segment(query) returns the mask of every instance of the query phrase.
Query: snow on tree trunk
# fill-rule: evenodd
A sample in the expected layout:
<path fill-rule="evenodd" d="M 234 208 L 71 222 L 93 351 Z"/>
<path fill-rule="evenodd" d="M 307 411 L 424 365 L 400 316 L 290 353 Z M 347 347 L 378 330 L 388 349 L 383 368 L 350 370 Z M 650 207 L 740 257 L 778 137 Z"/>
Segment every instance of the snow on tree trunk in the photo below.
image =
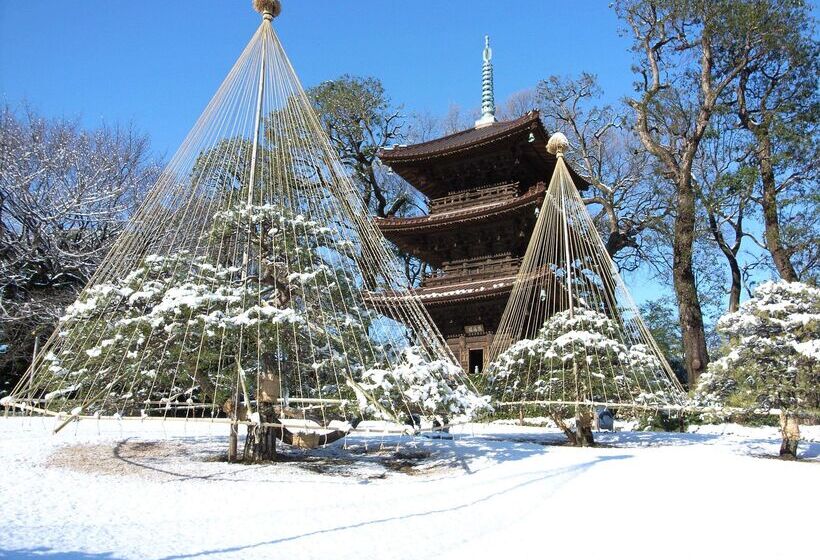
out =
<path fill-rule="evenodd" d="M 243 455 L 243 461 L 247 463 L 255 463 L 269 461 L 274 461 L 276 458 L 276 449 L 277 429 L 272 426 L 266 426 L 261 424 L 275 424 L 278 420 L 275 415 L 272 404 L 266 403 L 260 403 L 260 407 L 258 411 L 252 415 L 256 423 L 248 425 L 247 433 Z"/>
<path fill-rule="evenodd" d="M 276 460 L 276 432 L 274 428 L 263 426 L 249 425 L 245 445 L 243 456 L 243 461 L 247 463 L 255 463 Z"/>

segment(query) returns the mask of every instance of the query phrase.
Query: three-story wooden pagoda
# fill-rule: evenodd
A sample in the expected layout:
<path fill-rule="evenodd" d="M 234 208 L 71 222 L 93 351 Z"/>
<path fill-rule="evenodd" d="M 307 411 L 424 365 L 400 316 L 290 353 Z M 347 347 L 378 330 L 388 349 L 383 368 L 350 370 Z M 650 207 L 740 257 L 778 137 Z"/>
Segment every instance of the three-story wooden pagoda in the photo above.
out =
<path fill-rule="evenodd" d="M 494 114 L 491 53 L 488 40 L 484 52 L 482 116 L 473 128 L 427 142 L 381 150 L 380 160 L 421 192 L 429 200 L 429 214 L 417 217 L 377 219 L 377 224 L 385 236 L 403 250 L 430 264 L 436 272 L 423 278 L 417 293 L 463 367 L 471 373 L 482 372 L 490 346 L 516 277 L 556 162 L 556 157 L 547 151 L 548 135 L 536 110 L 514 120 L 498 122 Z M 586 188 L 587 182 L 571 171 L 577 188 Z"/>

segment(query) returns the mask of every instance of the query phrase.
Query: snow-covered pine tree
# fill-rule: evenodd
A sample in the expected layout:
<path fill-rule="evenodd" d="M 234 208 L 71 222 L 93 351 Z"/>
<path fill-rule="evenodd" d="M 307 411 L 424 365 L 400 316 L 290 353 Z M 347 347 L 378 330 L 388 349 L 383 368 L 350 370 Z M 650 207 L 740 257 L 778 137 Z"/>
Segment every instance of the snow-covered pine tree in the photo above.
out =
<path fill-rule="evenodd" d="M 119 281 L 95 285 L 65 312 L 60 329 L 66 345 L 85 355 L 68 371 L 56 355 L 47 356 L 55 383 L 61 382 L 63 388 L 46 395 L 46 400 L 64 399 L 69 405 L 80 384 L 92 384 L 84 391 L 92 403 L 86 412 L 103 415 L 140 413 L 127 407 L 171 411 L 176 404 L 208 404 L 214 416 L 221 402 L 231 407 L 232 387 L 223 379 L 240 367 L 246 384 L 241 390 L 249 395 L 260 395 L 264 388 L 256 386 L 258 380 L 272 380 L 287 396 L 322 399 L 333 398 L 357 403 L 362 414 L 393 420 L 415 414 L 451 416 L 465 414 L 487 405 L 463 386 L 453 382 L 460 372 L 449 360 L 425 361 L 415 347 L 398 349 L 380 343 L 370 330 L 374 322 L 390 320 L 369 309 L 345 269 L 334 265 L 335 260 L 355 258 L 350 243 L 340 242 L 334 231 L 280 207 L 251 205 L 216 213 L 207 236 L 230 237 L 246 231 L 249 220 L 255 225 L 250 242 L 264 251 L 261 271 L 249 278 L 243 278 L 240 268 L 220 264 L 220 254 L 198 255 L 183 251 L 166 256 L 146 255 L 141 266 Z M 259 405 L 260 421 L 269 423 L 287 412 L 284 408 Z M 324 407 L 321 423 L 347 415 Z M 240 344 L 251 329 L 255 344 Z M 293 262 L 300 262 L 299 272 L 291 272 Z M 100 372 L 90 380 L 87 371 Z M 310 377 L 297 372 L 311 369 Z"/>
<path fill-rule="evenodd" d="M 522 415 L 525 408 L 545 410 L 561 423 L 571 409 L 576 413 L 576 438 L 583 444 L 592 442 L 591 417 L 594 408 L 650 410 L 679 408 L 685 401 L 682 388 L 662 355 L 612 260 L 564 160 L 569 144 L 564 134 L 556 133 L 549 138 L 546 150 L 556 158 L 556 165 L 532 234 L 490 349 L 489 384 L 500 406 L 516 407 Z"/>
<path fill-rule="evenodd" d="M 575 414 L 576 405 L 571 403 L 595 402 L 600 403 L 622 402 L 649 405 L 666 403 L 668 384 L 656 375 L 662 366 L 656 357 L 642 344 L 626 345 L 619 325 L 602 313 L 587 308 L 578 307 L 557 313 L 545 321 L 535 338 L 519 340 L 499 356 L 490 374 L 490 383 L 500 401 L 512 399 L 545 403 L 547 412 L 573 443 L 584 445 L 594 443 L 590 425 L 591 409 L 587 406 L 578 406 L 580 414 L 574 433 L 568 426 L 566 420 Z"/>
<path fill-rule="evenodd" d="M 36 413 L 69 414 L 62 426 L 85 415 L 156 414 L 217 415 L 224 407 L 230 422 L 229 458 L 236 457 L 237 425 L 247 423 L 246 459 L 263 459 L 273 451 L 273 430 L 288 431 L 282 422 L 267 422 L 268 418 L 284 419 L 293 408 L 313 435 L 322 437 L 336 417 L 354 420 L 367 413 L 400 422 L 413 414 L 452 415 L 486 403 L 467 389 L 454 357 L 418 298 L 407 293 L 401 272 L 356 192 L 349 170 L 341 163 L 311 106 L 273 28 L 273 3 L 265 7 L 256 33 L 79 298 L 65 316 L 59 336 L 50 337 L 27 376 L 1 404 Z"/>
<path fill-rule="evenodd" d="M 142 265 L 121 280 L 92 286 L 62 317 L 61 334 L 69 339 L 65 344 L 88 356 L 75 371 L 65 371 L 56 357 L 52 359 L 52 370 L 67 378 L 82 377 L 83 370 L 99 370 L 103 364 L 118 365 L 118 374 L 112 379 L 99 375 L 98 389 L 108 397 L 93 406 L 102 414 L 121 413 L 120 400 L 141 406 L 146 402 L 168 400 L 168 386 L 177 397 L 216 404 L 226 401 L 230 390 L 217 377 L 244 365 L 250 394 L 255 394 L 256 363 L 276 363 L 283 376 L 282 383 L 294 396 L 319 397 L 317 393 L 334 394 L 332 371 L 335 363 L 349 350 L 373 345 L 373 356 L 355 355 L 346 357 L 366 368 L 378 351 L 383 349 L 368 339 L 368 328 L 375 315 L 345 287 L 352 283 L 343 269 L 332 266 L 330 256 L 341 259 L 350 248 L 336 241 L 330 230 L 278 206 L 243 206 L 215 214 L 209 236 L 231 236 L 247 231 L 246 222 L 250 220 L 256 225 L 252 242 L 263 248 L 264 269 L 244 280 L 241 269 L 220 264 L 220 254 L 195 256 L 186 250 L 165 256 L 147 255 Z M 309 355 L 322 357 L 310 364 L 319 383 L 299 388 L 289 371 Z M 225 352 L 224 348 L 242 348 L 239 342 L 243 332 L 252 329 L 261 346 L 246 344 L 241 353 Z M 156 364 L 167 364 L 172 357 L 175 365 L 156 372 Z M 290 272 L 289 263 L 301 262 L 300 272 Z M 197 372 L 194 379 L 177 374 L 180 370 Z M 262 361 L 256 359 L 257 351 L 262 353 Z M 343 332 L 333 326 L 345 325 Z M 285 234 L 296 229 L 299 235 Z"/>
<path fill-rule="evenodd" d="M 710 364 L 696 391 L 696 400 L 700 405 L 713 407 L 730 406 L 751 410 L 779 410 L 782 436 L 781 456 L 796 457 L 799 440 L 799 418 L 801 414 L 817 414 L 820 410 L 820 289 L 803 283 L 779 281 L 763 283 L 757 287 L 752 298 L 742 303 L 738 311 L 724 316 L 717 323 L 718 332 L 726 338 L 726 355 Z"/>

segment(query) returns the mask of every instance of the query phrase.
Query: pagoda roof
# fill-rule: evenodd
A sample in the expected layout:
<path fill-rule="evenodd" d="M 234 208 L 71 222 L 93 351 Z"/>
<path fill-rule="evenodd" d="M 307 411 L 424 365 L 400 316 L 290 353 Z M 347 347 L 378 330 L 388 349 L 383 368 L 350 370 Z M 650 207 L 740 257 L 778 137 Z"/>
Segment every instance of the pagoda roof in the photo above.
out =
<path fill-rule="evenodd" d="M 500 278 L 494 278 L 471 281 L 460 281 L 456 283 L 427 288 L 423 287 L 403 292 L 374 292 L 367 294 L 367 299 L 378 308 L 390 301 L 401 301 L 416 298 L 420 299 L 426 307 L 490 299 L 509 294 L 516 279 L 516 275 L 508 275 Z"/>
<path fill-rule="evenodd" d="M 374 220 L 379 229 L 386 234 L 391 233 L 413 233 L 421 231 L 432 231 L 454 227 L 478 220 L 485 222 L 511 214 L 515 214 L 535 205 L 540 205 L 546 190 L 543 183 L 539 183 L 528 191 L 520 196 L 510 199 L 472 206 L 448 212 L 442 212 L 416 217 L 403 217 L 375 218 Z"/>
<path fill-rule="evenodd" d="M 479 126 L 429 141 L 405 146 L 396 146 L 379 150 L 378 155 L 382 162 L 431 199 L 456 191 L 478 187 L 491 182 L 514 180 L 537 182 L 550 180 L 558 158 L 546 150 L 549 137 L 537 111 L 533 110 L 516 119 Z M 577 188 L 583 191 L 590 183 L 570 168 L 570 173 Z"/>
<path fill-rule="evenodd" d="M 526 114 L 514 120 L 499 122 L 484 126 L 472 128 L 433 140 L 406 146 L 397 146 L 380 150 L 378 155 L 382 161 L 389 165 L 394 162 L 403 162 L 434 158 L 444 155 L 450 155 L 486 144 L 498 141 L 525 131 L 532 131 L 538 127 L 546 139 L 546 133 L 541 122 L 538 111 L 531 111 Z"/>
<path fill-rule="evenodd" d="M 509 294 L 516 279 L 515 275 L 505 277 L 463 282 L 427 288 L 423 287 L 415 290 L 415 294 L 419 297 L 426 306 L 443 305 L 494 298 L 503 295 Z"/>

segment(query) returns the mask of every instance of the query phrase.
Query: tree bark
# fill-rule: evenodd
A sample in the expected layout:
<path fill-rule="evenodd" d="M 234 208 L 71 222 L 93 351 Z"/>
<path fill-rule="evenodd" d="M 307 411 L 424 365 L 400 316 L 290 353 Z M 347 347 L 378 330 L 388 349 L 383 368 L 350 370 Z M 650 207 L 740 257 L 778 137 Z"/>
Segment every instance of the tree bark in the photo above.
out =
<path fill-rule="evenodd" d="M 739 307 L 742 284 L 742 277 L 740 268 L 737 260 L 734 256 L 730 259 L 728 259 L 731 272 L 731 282 L 728 306 L 728 312 L 732 313 L 737 311 Z"/>
<path fill-rule="evenodd" d="M 798 455 L 798 446 L 800 438 L 799 423 L 796 415 L 787 411 L 781 411 L 780 416 L 780 424 L 782 437 L 782 441 L 780 451 L 780 457 L 790 459 L 796 459 Z"/>
<path fill-rule="evenodd" d="M 276 428 L 254 425 L 249 425 L 243 455 L 243 461 L 247 463 L 256 463 L 276 460 Z"/>
<path fill-rule="evenodd" d="M 583 447 L 595 445 L 592 429 L 592 411 L 585 407 L 580 407 L 576 417 L 576 441 L 575 445 L 579 445 Z"/>
<path fill-rule="evenodd" d="M 679 308 L 679 314 L 682 331 L 682 338 L 689 388 L 694 387 L 700 374 L 704 371 L 709 360 L 705 337 L 704 324 L 693 267 L 693 251 L 695 224 L 695 195 L 692 183 L 691 175 L 688 171 L 679 175 L 677 190 L 677 212 L 674 225 L 673 252 L 673 283 Z"/>
<path fill-rule="evenodd" d="M 764 235 L 767 248 L 771 254 L 776 268 L 780 277 L 787 282 L 795 282 L 799 280 L 798 276 L 791 262 L 789 252 L 782 244 L 779 219 L 776 182 L 772 159 L 772 151 L 771 140 L 767 134 L 758 129 L 756 135 L 758 144 L 757 153 L 761 175 L 762 189 L 761 205 L 763 212 L 765 231 Z"/>
<path fill-rule="evenodd" d="M 770 134 L 771 118 L 772 111 L 768 108 L 765 99 L 761 99 L 758 109 L 760 116 L 758 121 L 754 120 L 747 105 L 747 91 L 751 70 L 746 70 L 740 74 L 737 90 L 738 116 L 743 127 L 754 135 L 756 143 L 755 152 L 761 177 L 762 193 L 760 202 L 764 219 L 764 237 L 766 246 L 771 255 L 779 276 L 788 282 L 798 281 L 798 276 L 791 262 L 789 252 L 782 244 L 779 220 L 776 179 L 774 170 L 773 151 Z"/>
<path fill-rule="evenodd" d="M 708 208 L 708 220 L 710 229 L 719 248 L 726 258 L 730 268 L 731 276 L 731 284 L 729 293 L 728 310 L 729 314 L 735 312 L 739 307 L 742 285 L 742 274 L 737 257 L 737 253 L 740 247 L 740 241 L 743 234 L 740 224 L 742 223 L 740 217 L 735 227 L 735 241 L 734 246 L 729 246 L 724 237 L 717 222 L 714 212 Z"/>
<path fill-rule="evenodd" d="M 248 424 L 246 437 L 242 457 L 242 461 L 246 463 L 257 463 L 265 461 L 274 461 L 276 457 L 276 443 L 277 429 L 271 427 L 254 424 Z M 273 404 L 258 402 L 258 411 L 260 423 L 277 423 L 277 418 L 273 409 Z M 238 433 L 238 424 L 232 424 L 229 457 L 229 462 L 238 459 L 237 447 Z M 231 409 L 226 409 L 227 413 L 232 414 L 238 420 L 244 420 L 249 417 L 244 405 L 239 405 L 239 409 L 234 413 Z"/>
<path fill-rule="evenodd" d="M 570 429 L 559 415 L 558 413 L 554 412 L 548 412 L 550 417 L 556 425 L 558 427 L 563 431 L 569 441 L 570 445 L 577 446 L 577 440 L 576 433 Z"/>
<path fill-rule="evenodd" d="M 236 462 L 238 455 L 238 424 L 232 422 L 230 425 L 228 452 L 228 462 Z"/>

